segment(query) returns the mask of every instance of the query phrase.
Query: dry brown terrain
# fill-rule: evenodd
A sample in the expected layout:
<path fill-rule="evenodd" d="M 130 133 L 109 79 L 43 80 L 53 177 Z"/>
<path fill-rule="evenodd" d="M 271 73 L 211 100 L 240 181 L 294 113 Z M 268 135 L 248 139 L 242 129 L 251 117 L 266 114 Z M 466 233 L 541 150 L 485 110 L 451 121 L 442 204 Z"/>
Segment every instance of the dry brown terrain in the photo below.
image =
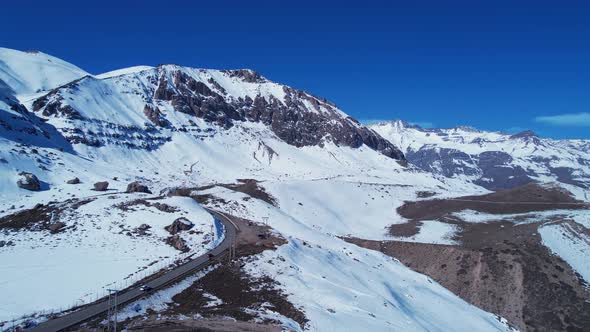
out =
<path fill-rule="evenodd" d="M 478 196 L 466 196 L 453 199 L 437 199 L 408 202 L 397 209 L 398 213 L 402 216 L 411 220 L 418 220 L 437 219 L 454 212 L 458 212 L 467 209 L 494 214 L 509 214 L 560 209 L 586 209 L 590 208 L 590 204 L 585 203 L 574 199 L 569 192 L 557 187 L 545 187 L 534 184 L 528 184 L 517 188 L 498 191 L 490 194 Z"/>
<path fill-rule="evenodd" d="M 271 228 L 248 220 L 230 216 L 231 220 L 239 227 L 236 243 L 236 258 L 230 263 L 224 259 L 220 261 L 218 266 L 183 291 L 173 297 L 173 302 L 170 308 L 157 314 L 166 317 L 174 317 L 180 314 L 189 317 L 199 315 L 206 319 L 186 320 L 181 324 L 176 321 L 165 321 L 163 325 L 150 323 L 145 326 L 145 317 L 126 321 L 124 326 L 132 326 L 131 330 L 144 331 L 276 331 L 278 322 L 270 320 L 264 321 L 264 325 L 249 323 L 257 317 L 250 310 L 258 310 L 264 305 L 269 305 L 272 310 L 292 319 L 303 326 L 308 322 L 304 313 L 292 305 L 287 299 L 274 280 L 269 277 L 253 278 L 243 271 L 243 263 L 252 256 L 266 250 L 271 250 L 285 243 L 285 240 L 273 233 Z M 220 304 L 210 305 L 210 294 L 221 300 Z M 234 324 L 228 321 L 218 320 L 222 317 L 230 317 L 239 321 Z M 155 318 L 151 314 L 148 319 Z"/>
<path fill-rule="evenodd" d="M 282 331 L 280 326 L 228 320 L 183 320 L 165 319 L 163 320 L 153 319 L 143 321 L 139 321 L 127 326 L 127 331 L 146 332 L 170 332 L 183 331 L 206 332 L 278 332 Z"/>
<path fill-rule="evenodd" d="M 557 209 L 572 209 L 589 208 L 575 200 L 566 191 L 529 184 L 519 188 L 493 193 L 488 195 L 463 197 L 455 200 L 445 200 L 439 199 L 407 203 L 398 209 L 399 213 L 410 220 L 407 224 L 391 226 L 390 233 L 397 236 L 411 236 L 419 232 L 421 220 L 434 219 L 454 224 L 460 229 L 455 239 L 460 245 L 443 245 L 390 241 L 371 241 L 359 239 L 347 239 L 349 242 L 393 256 L 409 267 L 432 278 L 465 300 L 487 311 L 495 313 L 507 319 L 522 331 L 590 331 L 590 293 L 586 283 L 564 260 L 554 255 L 543 244 L 537 231 L 539 223 L 518 224 L 504 219 L 487 223 L 469 223 L 448 214 L 466 209 L 496 214 L 516 213 Z M 588 232 L 584 227 L 572 221 L 557 217 L 551 223 L 572 223 Z"/>

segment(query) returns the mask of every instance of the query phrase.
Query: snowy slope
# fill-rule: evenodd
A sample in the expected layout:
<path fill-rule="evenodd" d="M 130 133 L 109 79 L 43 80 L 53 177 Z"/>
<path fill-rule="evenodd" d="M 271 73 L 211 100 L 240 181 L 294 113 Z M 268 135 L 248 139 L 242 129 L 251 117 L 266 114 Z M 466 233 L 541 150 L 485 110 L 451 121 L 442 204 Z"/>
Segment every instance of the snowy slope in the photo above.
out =
<path fill-rule="evenodd" d="M 466 127 L 460 127 L 445 129 L 425 129 L 398 120 L 374 124 L 370 127 L 396 145 L 404 152 L 409 162 L 424 170 L 450 177 L 462 177 L 490 189 L 511 188 L 531 181 L 550 182 L 558 182 L 575 193 L 582 199 L 590 199 L 590 142 L 586 140 L 556 140 L 539 137 L 528 131 L 513 135 L 496 132 L 488 132 Z"/>
<path fill-rule="evenodd" d="M 590 280 L 590 260 L 587 258 L 590 253 L 590 224 L 588 214 L 573 217 L 574 222 L 571 221 L 557 224 L 547 224 L 539 228 L 539 232 L 542 237 L 543 243 L 554 253 L 559 256 L 569 264 L 578 273 L 587 281 Z"/>
<path fill-rule="evenodd" d="M 155 67 L 135 67 L 67 82 L 57 89 L 22 100 L 22 116 L 30 119 L 29 126 L 47 130 L 48 136 L 26 132 L 17 138 L 14 130 L 0 126 L 0 217 L 51 202 L 63 202 L 69 199 L 96 199 L 63 216 L 65 233 L 52 234 L 44 230 L 5 231 L 1 237 L 16 244 L 0 251 L 2 261 L 10 259 L 11 265 L 2 272 L 11 276 L 3 291 L 22 294 L 44 278 L 63 290 L 59 297 L 50 290 L 39 290 L 37 297 L 28 296 L 14 300 L 0 299 L 1 320 L 41 310 L 54 310 L 76 301 L 90 301 L 96 289 L 115 282 L 125 275 L 141 273 L 148 257 L 181 257 L 179 253 L 163 242 L 162 226 L 182 215 L 194 222 L 203 233 L 187 239 L 196 253 L 213 244 L 207 236 L 212 223 L 194 201 L 165 199 L 165 203 L 179 207 L 172 215 L 141 204 L 132 211 L 119 211 L 114 205 L 135 198 L 121 193 L 132 180 L 148 184 L 155 196 L 174 186 L 198 187 L 216 183 L 234 183 L 239 179 L 255 179 L 279 202 L 276 207 L 227 189 L 213 188 L 209 192 L 230 202 L 221 207 L 230 213 L 257 221 L 269 216 L 269 225 L 290 242 L 275 252 L 266 252 L 248 266 L 252 274 L 265 273 L 277 278 L 294 304 L 304 308 L 310 319 L 309 330 L 427 330 L 507 330 L 505 323 L 467 303 L 424 276 L 383 255 L 344 242 L 336 236 L 354 235 L 371 239 L 386 239 L 385 226 L 403 221 L 394 211 L 405 200 L 416 199 L 416 191 L 433 191 L 441 197 L 483 193 L 488 191 L 460 178 L 449 178 L 403 166 L 403 156 L 394 145 L 355 121 L 332 104 L 307 93 L 271 82 L 250 70 L 224 71 L 197 69 L 168 65 Z M 21 171 L 33 173 L 41 180 L 41 191 L 28 191 L 15 186 Z M 64 260 L 71 266 L 85 267 L 84 276 L 67 288 L 69 278 L 62 278 Z M 147 238 L 119 234 L 119 229 L 131 230 L 141 223 L 149 223 L 154 231 Z M 98 197 L 92 186 L 96 181 L 109 181 L 111 191 Z M 11 90 L 32 92 L 22 87 L 35 85 L 26 79 L 10 83 Z M 448 231 L 434 225 L 435 238 L 445 237 Z M 65 182 L 77 176 L 81 183 L 75 186 Z M 37 271 L 27 279 L 22 278 L 24 271 Z M 117 266 L 116 273 L 103 266 Z M 421 241 L 433 241 L 425 234 Z M 10 107 L 3 106 L 5 112 L 13 112 Z M 102 266 L 98 257 L 106 257 Z"/>
<path fill-rule="evenodd" d="M 429 278 L 412 271 L 397 261 L 378 252 L 364 249 L 345 242 L 329 231 L 340 233 L 339 226 L 333 225 L 326 229 L 320 229 L 321 224 L 333 221 L 327 218 L 316 216 L 317 207 L 303 205 L 304 209 L 297 215 L 291 215 L 292 210 L 275 207 L 259 200 L 244 200 L 245 195 L 222 189 L 206 190 L 230 202 L 224 206 L 227 212 L 249 219 L 258 220 L 267 217 L 271 226 L 289 239 L 289 244 L 281 247 L 277 252 L 267 251 L 255 261 L 247 264 L 250 274 L 257 276 L 265 274 L 277 279 L 289 294 L 289 299 L 303 308 L 311 321 L 310 325 L 312 331 L 361 331 L 368 330 L 391 331 L 488 331 L 509 330 L 499 319 L 464 302 Z M 282 202 L 289 198 L 299 201 L 305 196 L 298 189 L 301 183 L 289 190 L 288 185 L 280 183 L 283 188 L 277 197 Z M 349 220 L 339 222 L 343 227 L 348 223 L 361 223 L 369 228 L 378 227 L 369 220 L 353 220 L 354 216 L 362 215 L 360 211 Z M 327 183 L 324 193 L 341 197 L 342 184 L 331 185 Z M 334 198 L 325 209 L 337 209 L 348 203 Z M 349 179 L 349 189 L 366 182 L 365 178 Z M 378 194 L 379 190 L 368 190 L 372 194 Z M 352 197 L 360 198 L 355 193 L 351 193 Z M 457 315 L 463 318 L 456 320 Z"/>
<path fill-rule="evenodd" d="M 4 48 L 0 48 L 0 80 L 5 82 L 18 95 L 25 95 L 49 90 L 89 74 L 83 70 L 69 63 L 57 58 L 38 51 L 33 51 L 25 52 Z"/>
<path fill-rule="evenodd" d="M 213 218 L 190 199 L 176 197 L 156 201 L 176 208 L 177 212 L 163 212 L 153 207 L 133 206 L 128 212 L 115 206 L 137 199 L 136 195 L 114 195 L 90 196 L 93 200 L 75 209 L 70 209 L 56 219 L 64 223 L 65 231 L 55 234 L 25 230 L 7 233 L 2 237 L 2 241 L 10 241 L 15 245 L 2 248 L 0 257 L 3 281 L 0 285 L 0 293 L 4 295 L 0 305 L 0 322 L 18 317 L 18 313 L 29 313 L 44 310 L 66 309 L 73 305 L 92 301 L 107 294 L 106 288 L 122 288 L 177 260 L 193 254 L 200 255 L 211 249 L 221 239 L 217 237 L 217 232 L 212 232 Z M 188 217 L 202 233 L 182 235 L 193 250 L 185 254 L 164 243 L 169 234 L 163 229 L 179 217 Z M 134 230 L 142 224 L 150 225 L 150 229 L 143 236 Z"/>

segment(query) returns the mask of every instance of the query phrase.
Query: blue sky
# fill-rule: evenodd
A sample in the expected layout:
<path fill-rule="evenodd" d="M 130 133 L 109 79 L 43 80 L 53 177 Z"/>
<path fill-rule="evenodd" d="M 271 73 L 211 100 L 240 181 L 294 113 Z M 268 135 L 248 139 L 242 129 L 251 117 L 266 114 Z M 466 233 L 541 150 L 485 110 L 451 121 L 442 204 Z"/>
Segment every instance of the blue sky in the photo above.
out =
<path fill-rule="evenodd" d="M 590 2 L 555 1 L 362 1 L 357 3 L 308 1 L 130 1 L 40 1 L 21 0 L 3 2 L 0 24 L 0 46 L 21 49 L 37 49 L 67 60 L 95 74 L 132 65 L 170 63 L 209 68 L 252 68 L 273 80 L 306 90 L 335 102 L 348 114 L 365 121 L 401 118 L 410 122 L 442 127 L 465 125 L 491 130 L 517 131 L 521 129 L 532 129 L 544 136 L 555 137 L 590 138 Z"/>

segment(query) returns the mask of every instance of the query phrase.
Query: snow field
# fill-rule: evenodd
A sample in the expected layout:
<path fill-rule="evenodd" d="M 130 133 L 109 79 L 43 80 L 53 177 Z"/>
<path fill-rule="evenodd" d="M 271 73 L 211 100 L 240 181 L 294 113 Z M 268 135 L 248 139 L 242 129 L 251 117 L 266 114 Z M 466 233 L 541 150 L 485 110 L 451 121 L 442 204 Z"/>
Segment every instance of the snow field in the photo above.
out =
<path fill-rule="evenodd" d="M 123 211 L 113 206 L 139 198 L 145 195 L 114 195 L 97 196 L 95 200 L 67 213 L 60 220 L 69 227 L 57 234 L 49 234 L 45 231 L 29 231 L 5 232 L 2 240 L 15 242 L 15 246 L 5 247 L 0 251 L 1 271 L 3 278 L 0 284 L 0 292 L 3 296 L 0 305 L 0 321 L 8 320 L 20 315 L 40 311 L 65 309 L 73 305 L 93 301 L 106 294 L 106 288 L 122 288 L 170 264 L 176 259 L 203 254 L 220 241 L 212 217 L 190 198 L 174 197 L 153 201 L 176 207 L 180 210 L 173 213 L 162 212 L 153 207 L 139 205 L 131 207 L 135 211 Z M 178 217 L 184 217 L 193 222 L 196 233 L 190 235 L 186 231 L 180 234 L 192 251 L 183 254 L 163 242 L 170 234 L 163 229 Z M 147 235 L 126 235 L 142 224 L 151 225 Z"/>

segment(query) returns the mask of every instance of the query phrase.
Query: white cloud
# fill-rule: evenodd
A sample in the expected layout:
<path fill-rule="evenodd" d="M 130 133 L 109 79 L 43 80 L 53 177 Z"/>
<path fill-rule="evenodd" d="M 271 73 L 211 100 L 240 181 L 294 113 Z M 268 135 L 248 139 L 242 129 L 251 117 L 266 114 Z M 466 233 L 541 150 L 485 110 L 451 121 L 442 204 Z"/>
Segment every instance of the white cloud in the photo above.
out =
<path fill-rule="evenodd" d="M 587 127 L 590 127 L 590 113 L 586 112 L 582 112 L 580 113 L 576 113 L 564 114 L 552 116 L 540 116 L 535 118 L 535 121 L 541 123 L 557 126 Z"/>

